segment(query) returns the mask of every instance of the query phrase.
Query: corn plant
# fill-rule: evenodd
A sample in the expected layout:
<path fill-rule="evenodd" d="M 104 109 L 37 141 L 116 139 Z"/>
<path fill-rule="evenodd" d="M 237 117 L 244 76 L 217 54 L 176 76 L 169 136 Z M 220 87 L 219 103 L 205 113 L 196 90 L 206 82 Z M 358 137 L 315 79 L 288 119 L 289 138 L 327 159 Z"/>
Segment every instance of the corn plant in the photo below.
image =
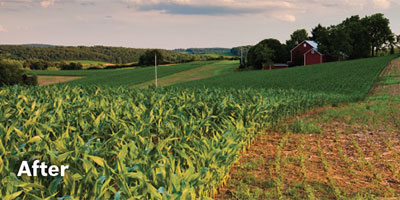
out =
<path fill-rule="evenodd" d="M 249 146 L 259 132 L 276 124 L 287 117 L 318 106 L 345 101 L 344 96 L 293 90 L 235 89 L 184 89 L 172 88 L 150 89 L 133 89 L 106 87 L 60 86 L 28 87 L 15 86 L 0 88 L 0 199 L 55 199 L 190 199 L 212 197 L 217 191 L 217 187 L 226 181 L 229 170 L 241 151 Z M 39 177 L 15 176 L 23 160 L 30 162 L 39 160 L 50 165 L 69 165 L 69 169 L 64 177 Z"/>

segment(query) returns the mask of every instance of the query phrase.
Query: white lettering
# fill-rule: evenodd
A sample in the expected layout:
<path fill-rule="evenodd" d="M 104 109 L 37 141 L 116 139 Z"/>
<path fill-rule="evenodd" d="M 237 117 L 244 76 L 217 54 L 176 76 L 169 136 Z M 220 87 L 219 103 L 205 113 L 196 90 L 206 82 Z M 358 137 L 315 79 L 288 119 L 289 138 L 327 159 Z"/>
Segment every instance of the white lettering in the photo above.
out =
<path fill-rule="evenodd" d="M 61 165 L 61 176 L 63 177 L 65 174 L 65 170 L 66 170 L 70 167 L 67 165 L 68 166 Z"/>
<path fill-rule="evenodd" d="M 40 161 L 39 160 L 35 160 L 32 167 L 33 171 L 33 176 L 36 177 L 37 175 L 37 169 L 39 168 L 38 164 Z"/>
<path fill-rule="evenodd" d="M 43 176 L 47 176 L 46 170 L 47 168 L 47 166 L 43 161 L 40 166 L 41 170 L 41 175 Z"/>
<path fill-rule="evenodd" d="M 41 164 L 39 160 L 35 160 L 32 165 L 30 169 L 30 167 L 27 161 L 24 161 L 22 162 L 19 170 L 17 176 L 27 175 L 27 176 L 31 177 L 33 172 L 33 176 L 38 176 L 38 172 L 40 168 L 40 175 L 45 177 L 48 176 L 58 176 L 60 171 L 60 167 L 59 167 L 55 165 L 48 166 L 45 162 L 41 162 Z M 61 172 L 61 176 L 65 176 L 65 171 L 70 168 L 69 167 L 68 165 L 61 165 Z M 31 170 L 32 168 L 32 172 Z"/>
<path fill-rule="evenodd" d="M 27 161 L 23 161 L 18 172 L 17 176 L 22 176 L 22 174 L 25 174 L 30 177 L 31 176 L 32 176 L 30 171 L 29 166 Z"/>
<path fill-rule="evenodd" d="M 57 166 L 53 165 L 49 167 L 49 175 L 52 176 L 58 176 L 59 172 L 58 174 L 59 171 L 59 168 Z"/>

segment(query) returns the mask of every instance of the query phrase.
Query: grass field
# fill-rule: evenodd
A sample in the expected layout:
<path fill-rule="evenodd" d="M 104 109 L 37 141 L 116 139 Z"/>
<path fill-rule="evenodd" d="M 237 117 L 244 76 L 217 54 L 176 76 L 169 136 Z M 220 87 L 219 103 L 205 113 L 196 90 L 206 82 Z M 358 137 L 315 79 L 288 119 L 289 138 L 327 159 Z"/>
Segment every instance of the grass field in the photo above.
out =
<path fill-rule="evenodd" d="M 222 75 L 230 73 L 233 73 L 235 69 L 237 69 L 239 64 L 238 61 L 219 61 L 209 65 L 205 65 L 194 69 L 184 71 L 160 78 L 158 81 L 159 86 L 167 86 L 179 83 L 207 78 L 214 76 Z M 147 82 L 136 85 L 134 87 L 146 88 L 154 84 L 154 80 L 152 80 Z"/>
<path fill-rule="evenodd" d="M 146 82 L 154 79 L 154 67 L 147 67 L 145 68 L 123 69 L 97 70 L 74 70 L 52 71 L 27 71 L 28 74 L 44 75 L 51 76 L 76 76 L 83 77 L 85 78 L 77 79 L 63 84 L 76 85 L 93 85 L 116 86 L 124 86 L 134 85 Z M 208 65 L 215 63 L 215 61 L 206 61 L 202 62 L 195 62 L 176 65 L 162 66 L 158 67 L 158 77 L 162 78 L 162 77 L 189 70 Z"/>
<path fill-rule="evenodd" d="M 368 92 L 374 81 L 382 70 L 395 56 L 387 56 L 381 57 L 364 59 L 341 62 L 327 63 L 319 65 L 305 66 L 278 70 L 266 71 L 249 71 L 245 72 L 228 74 L 223 76 L 217 76 L 205 79 L 187 82 L 175 85 L 174 86 L 182 88 L 190 88 L 194 87 L 205 88 L 215 87 L 222 88 L 269 88 L 292 89 L 308 91 L 348 95 L 359 99 L 365 96 Z"/>
<path fill-rule="evenodd" d="M 153 68 L 106 71 L 96 72 L 109 74 L 96 74 L 64 84 L 41 87 L 23 87 L 19 86 L 3 87 L 0 94 L 0 183 L 7 186 L 0 189 L 0 198 L 42 199 L 58 197 L 62 199 L 85 199 L 89 198 L 108 199 L 206 199 L 216 195 L 220 185 L 225 185 L 232 175 L 233 165 L 247 148 L 251 153 L 253 144 L 262 140 L 257 137 L 267 129 L 273 130 L 283 126 L 282 130 L 312 131 L 320 132 L 324 130 L 314 125 L 320 121 L 306 121 L 301 118 L 284 126 L 287 119 L 313 109 L 328 106 L 335 106 L 361 99 L 367 95 L 374 82 L 384 68 L 394 57 L 380 57 L 353 61 L 264 72 L 231 73 L 206 79 L 155 89 L 129 89 L 125 87 L 109 87 L 135 84 L 151 80 Z M 302 142 L 302 135 L 292 138 L 291 134 L 268 134 L 274 145 L 260 147 L 266 151 L 260 154 L 271 157 L 244 162 L 246 170 L 273 169 L 272 174 L 261 174 L 263 188 L 273 188 L 269 191 L 278 197 L 320 197 L 311 183 L 305 185 L 304 193 L 294 183 L 289 189 L 285 187 L 295 179 L 285 179 L 289 173 L 299 174 L 286 166 L 300 166 L 307 180 L 313 180 L 306 167 L 313 163 L 303 160 L 310 155 L 315 155 L 316 163 L 315 173 L 322 172 L 322 178 L 331 177 L 334 163 L 326 152 L 332 148 L 325 143 L 332 137 L 320 137 L 317 133 L 312 137 L 316 140 Z M 60 177 L 19 177 L 15 175 L 21 160 L 32 161 L 36 159 L 55 165 L 70 164 L 70 170 L 64 178 Z M 356 169 L 363 166 L 374 179 L 365 179 L 377 186 L 385 175 L 370 168 L 375 164 L 362 149 L 366 144 L 377 145 L 373 142 L 365 143 L 351 140 L 350 145 L 359 156 L 360 164 L 345 169 Z M 160 73 L 164 76 L 219 63 L 202 62 L 176 66 L 160 67 Z M 322 198 L 345 196 L 334 176 L 320 191 L 334 191 L 323 193 Z M 252 190 L 252 186 L 246 183 L 238 183 L 240 191 L 230 191 L 236 196 L 243 195 L 241 199 L 248 199 L 246 195 L 261 194 L 257 197 L 262 198 L 263 193 Z M 84 75 L 87 71 L 67 71 L 45 72 L 54 75 Z M 260 180 L 242 173 L 243 181 Z M 386 148 L 393 148 L 397 155 L 397 145 L 389 141 Z M 313 149 L 302 151 L 306 144 L 316 144 Z M 345 143 L 337 140 L 344 152 Z M 388 163 L 394 170 L 398 168 L 397 164 Z M 138 78 L 131 81 L 133 74 Z M 263 163 L 273 163 L 267 167 Z"/>
<path fill-rule="evenodd" d="M 70 63 L 80 63 L 84 65 L 102 65 L 111 64 L 106 62 L 101 61 L 85 60 L 68 60 L 65 62 Z"/>

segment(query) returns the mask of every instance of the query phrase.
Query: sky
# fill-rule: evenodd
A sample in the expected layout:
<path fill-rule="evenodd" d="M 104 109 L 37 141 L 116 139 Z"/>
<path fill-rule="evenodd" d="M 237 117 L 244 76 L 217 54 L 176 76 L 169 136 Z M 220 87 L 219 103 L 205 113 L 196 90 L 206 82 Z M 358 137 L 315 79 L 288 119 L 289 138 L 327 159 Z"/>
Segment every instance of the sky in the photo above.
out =
<path fill-rule="evenodd" d="M 46 44 L 75 46 L 80 45 L 91 46 L 96 45 L 130 47 L 137 48 L 161 48 L 166 49 L 185 48 L 222 47 L 229 48 L 242 45 L 253 45 L 266 38 L 275 38 L 284 43 L 289 38 L 291 33 L 297 29 L 304 28 L 310 32 L 319 23 L 325 26 L 336 24 L 353 15 L 363 16 L 382 12 L 391 22 L 392 31 L 400 35 L 400 0 L 286 0 L 282 1 L 264 0 L 0 0 L 0 44 Z"/>

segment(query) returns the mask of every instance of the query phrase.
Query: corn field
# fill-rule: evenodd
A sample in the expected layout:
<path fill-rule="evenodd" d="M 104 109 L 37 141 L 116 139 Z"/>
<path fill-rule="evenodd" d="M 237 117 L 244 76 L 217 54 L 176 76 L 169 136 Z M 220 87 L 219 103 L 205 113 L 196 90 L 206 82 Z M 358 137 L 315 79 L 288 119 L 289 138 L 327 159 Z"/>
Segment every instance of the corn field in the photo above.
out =
<path fill-rule="evenodd" d="M 239 89 L 179 89 L 173 88 L 151 89 L 131 89 L 104 87 L 63 86 L 31 87 L 12 86 L 0 88 L 0 199 L 180 199 L 207 199 L 217 192 L 217 187 L 224 184 L 231 166 L 238 158 L 238 154 L 249 146 L 257 134 L 287 117 L 318 106 L 346 101 L 347 96 L 288 90 Z M 69 165 L 69 169 L 64 177 L 40 177 L 16 176 L 22 160 L 30 162 L 37 160 L 53 165 Z"/>

